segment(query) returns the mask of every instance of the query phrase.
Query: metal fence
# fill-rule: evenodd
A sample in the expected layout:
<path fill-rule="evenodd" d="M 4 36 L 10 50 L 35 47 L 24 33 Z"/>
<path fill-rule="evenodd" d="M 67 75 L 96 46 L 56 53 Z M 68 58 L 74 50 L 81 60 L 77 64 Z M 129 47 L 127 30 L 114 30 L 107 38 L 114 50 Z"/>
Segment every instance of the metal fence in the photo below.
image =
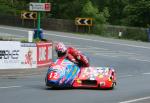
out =
<path fill-rule="evenodd" d="M 133 27 L 119 26 L 109 25 L 105 25 L 105 28 L 102 34 L 97 34 L 100 35 L 110 37 L 120 38 L 129 39 L 139 40 L 144 41 L 148 41 L 148 36 L 147 29 L 145 28 L 137 28 Z M 50 30 L 62 31 L 69 32 L 77 32 L 76 30 L 76 26 L 74 20 L 55 19 L 51 18 L 42 18 L 41 21 L 41 26 L 43 29 Z M 36 25 L 34 25 L 34 21 L 32 20 L 24 20 L 24 24 L 23 22 L 21 18 L 21 17 L 16 16 L 12 16 L 0 15 L 0 24 L 2 25 L 6 25 L 22 27 L 35 28 L 36 28 Z M 78 32 L 84 33 L 88 31 L 86 29 L 85 27 L 81 27 Z M 94 32 L 94 27 L 90 29 L 93 29 Z"/>
<path fill-rule="evenodd" d="M 144 41 L 148 41 L 148 37 L 147 28 L 143 28 L 131 27 L 121 26 L 107 25 L 106 27 L 107 29 L 105 31 L 105 35 L 108 36 L 121 38 L 128 39 L 139 40 Z"/>

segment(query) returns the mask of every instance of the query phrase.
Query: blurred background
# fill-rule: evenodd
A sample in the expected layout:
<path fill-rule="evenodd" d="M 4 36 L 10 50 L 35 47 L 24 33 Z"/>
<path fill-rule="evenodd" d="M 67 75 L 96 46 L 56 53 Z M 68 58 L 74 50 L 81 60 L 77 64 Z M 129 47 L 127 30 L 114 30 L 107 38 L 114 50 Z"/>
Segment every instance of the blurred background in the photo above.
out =
<path fill-rule="evenodd" d="M 102 36 L 109 37 L 127 39 L 143 41 L 150 41 L 148 31 L 150 27 L 150 4 L 150 0 L 68 0 L 55 0 L 40 0 L 41 2 L 46 3 L 44 2 L 51 3 L 51 11 L 47 12 L 41 12 L 41 27 L 44 29 L 58 31 L 68 32 L 72 32 L 83 33 L 81 34 L 87 33 L 90 35 L 94 34 Z M 35 18 L 34 20 L 28 19 L 23 19 L 21 15 L 22 12 L 28 12 L 29 10 L 29 3 L 32 2 L 38 2 L 39 0 L 4 0 L 0 0 L 0 24 L 3 25 L 19 26 L 20 27 L 35 28 L 37 20 Z M 91 28 L 89 33 L 89 28 L 86 26 L 78 26 L 78 31 L 77 29 L 77 25 L 75 25 L 75 18 L 79 17 L 93 18 L 91 19 L 93 19 Z"/>

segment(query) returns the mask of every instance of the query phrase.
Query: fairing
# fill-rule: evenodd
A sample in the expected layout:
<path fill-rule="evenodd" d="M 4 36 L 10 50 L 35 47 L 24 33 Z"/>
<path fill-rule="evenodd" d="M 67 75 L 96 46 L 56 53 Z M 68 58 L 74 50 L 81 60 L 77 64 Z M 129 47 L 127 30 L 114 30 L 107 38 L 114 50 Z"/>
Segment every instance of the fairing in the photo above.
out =
<path fill-rule="evenodd" d="M 68 87 L 81 88 L 79 87 L 86 88 L 112 88 L 116 82 L 116 74 L 114 69 L 110 67 L 89 67 L 79 68 L 78 66 L 66 59 L 61 59 L 63 60 L 58 59 L 56 62 L 56 65 L 51 66 L 48 70 L 46 77 L 46 85 L 48 86 L 64 88 L 64 87 Z"/>

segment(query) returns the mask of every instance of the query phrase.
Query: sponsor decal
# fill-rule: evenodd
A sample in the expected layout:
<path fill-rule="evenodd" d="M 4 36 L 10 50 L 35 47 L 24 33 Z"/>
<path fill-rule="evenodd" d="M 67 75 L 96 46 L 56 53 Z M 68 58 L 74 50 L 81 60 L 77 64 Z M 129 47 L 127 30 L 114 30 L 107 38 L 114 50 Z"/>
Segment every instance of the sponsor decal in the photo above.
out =
<path fill-rule="evenodd" d="M 52 43 L 37 43 L 37 62 L 38 66 L 45 66 L 43 65 L 47 66 L 45 65 L 50 65 L 50 64 L 52 60 Z"/>
<path fill-rule="evenodd" d="M 91 77 L 90 80 L 95 80 L 95 78 Z"/>
<path fill-rule="evenodd" d="M 83 82 L 79 79 L 77 79 L 77 83 L 81 84 Z"/>
<path fill-rule="evenodd" d="M 28 50 L 27 54 L 25 54 L 25 64 L 30 64 L 28 65 L 32 66 L 32 62 L 33 60 L 32 56 L 32 52 L 29 48 L 29 52 Z"/>
<path fill-rule="evenodd" d="M 0 50 L 0 59 L 6 59 L 4 60 L 9 59 L 18 59 L 19 55 L 19 50 Z"/>
<path fill-rule="evenodd" d="M 95 80 L 95 76 L 91 74 L 88 78 L 91 80 Z"/>
<path fill-rule="evenodd" d="M 100 74 L 98 76 L 100 79 L 104 77 L 102 76 L 104 75 Z"/>
<path fill-rule="evenodd" d="M 66 71 L 67 75 L 71 72 L 71 69 L 67 68 L 66 67 Z"/>
<path fill-rule="evenodd" d="M 0 60 L 2 60 L 2 63 L 6 64 L 10 64 L 19 63 L 19 52 L 21 51 L 17 50 L 0 50 Z"/>
<path fill-rule="evenodd" d="M 59 84 L 62 84 L 66 79 L 66 77 L 63 77 L 59 82 Z"/>
<path fill-rule="evenodd" d="M 78 69 L 79 68 L 75 67 L 73 72 L 72 75 L 76 75 L 74 74 L 76 73 Z"/>

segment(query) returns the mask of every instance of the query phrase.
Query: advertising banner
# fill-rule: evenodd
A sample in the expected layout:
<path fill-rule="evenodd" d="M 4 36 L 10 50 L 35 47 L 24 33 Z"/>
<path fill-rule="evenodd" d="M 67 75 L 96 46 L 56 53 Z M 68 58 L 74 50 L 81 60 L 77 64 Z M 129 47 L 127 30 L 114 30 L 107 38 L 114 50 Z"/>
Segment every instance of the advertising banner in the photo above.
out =
<path fill-rule="evenodd" d="M 0 41 L 0 69 L 3 69 L 8 68 L 6 69 L 12 68 L 16 68 L 20 67 L 20 58 L 19 57 L 21 56 L 20 51 L 20 42 L 16 41 Z"/>
<path fill-rule="evenodd" d="M 37 43 L 37 65 L 40 66 L 47 66 L 51 63 L 52 59 L 52 43 Z"/>
<path fill-rule="evenodd" d="M 31 68 L 35 68 L 44 66 L 48 66 L 51 63 L 52 59 L 52 43 L 22 43 L 19 41 L 0 41 L 0 69 L 20 69 Z"/>
<path fill-rule="evenodd" d="M 21 67 L 24 68 L 36 68 L 37 67 L 37 63 L 36 60 L 37 62 L 37 58 L 36 55 L 37 57 L 36 44 L 34 43 L 21 43 L 21 58 L 20 56 L 21 62 Z"/>

